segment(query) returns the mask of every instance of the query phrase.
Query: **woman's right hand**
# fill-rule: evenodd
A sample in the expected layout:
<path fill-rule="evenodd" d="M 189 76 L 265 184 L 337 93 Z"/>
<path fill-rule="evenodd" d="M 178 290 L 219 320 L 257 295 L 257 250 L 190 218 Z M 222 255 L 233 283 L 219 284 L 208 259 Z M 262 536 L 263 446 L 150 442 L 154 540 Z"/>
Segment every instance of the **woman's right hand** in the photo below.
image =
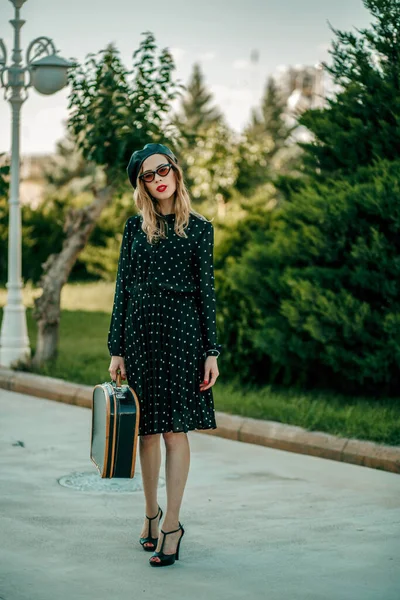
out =
<path fill-rule="evenodd" d="M 116 381 L 117 373 L 118 369 L 120 370 L 121 374 L 121 379 L 126 381 L 127 377 L 125 365 L 125 361 L 124 357 L 118 356 L 112 356 L 109 368 L 109 372 L 113 381 Z"/>

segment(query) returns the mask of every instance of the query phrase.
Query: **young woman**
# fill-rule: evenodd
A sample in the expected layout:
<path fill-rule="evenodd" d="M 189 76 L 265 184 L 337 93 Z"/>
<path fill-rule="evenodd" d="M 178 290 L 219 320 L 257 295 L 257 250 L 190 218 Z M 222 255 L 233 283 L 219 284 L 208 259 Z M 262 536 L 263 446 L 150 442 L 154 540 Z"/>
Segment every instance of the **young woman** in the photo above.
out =
<path fill-rule="evenodd" d="M 133 153 L 127 169 L 139 214 L 128 219 L 125 225 L 120 253 L 113 309 L 108 337 L 108 346 L 111 357 L 109 372 L 115 381 L 118 368 L 138 396 L 140 405 L 139 442 L 141 469 L 144 488 L 146 516 L 139 541 L 145 551 L 154 551 L 149 560 L 151 566 L 171 566 L 179 557 L 179 546 L 185 531 L 178 518 L 190 463 L 190 451 L 187 434 L 189 430 L 216 429 L 212 388 L 219 374 L 217 362 L 222 346 L 217 342 L 216 325 L 216 305 L 213 264 L 214 232 L 212 223 L 193 210 L 177 158 L 169 148 L 161 144 L 152 143 Z M 162 434 L 166 449 L 166 476 L 167 508 L 159 537 L 159 527 L 163 513 L 157 499 L 158 482 L 161 459 L 160 438 Z"/>

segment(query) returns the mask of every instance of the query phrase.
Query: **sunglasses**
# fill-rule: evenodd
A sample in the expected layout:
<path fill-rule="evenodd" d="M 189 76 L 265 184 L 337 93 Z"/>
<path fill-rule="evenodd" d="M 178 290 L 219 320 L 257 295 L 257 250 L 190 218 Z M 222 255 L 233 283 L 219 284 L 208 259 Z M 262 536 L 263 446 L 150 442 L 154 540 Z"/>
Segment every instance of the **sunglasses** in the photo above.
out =
<path fill-rule="evenodd" d="M 154 171 L 149 170 L 139 176 L 139 180 L 140 179 L 148 183 L 152 182 L 155 178 L 156 174 L 160 175 L 162 177 L 166 177 L 169 173 L 172 167 L 174 166 L 170 163 L 166 164 L 161 165 Z"/>

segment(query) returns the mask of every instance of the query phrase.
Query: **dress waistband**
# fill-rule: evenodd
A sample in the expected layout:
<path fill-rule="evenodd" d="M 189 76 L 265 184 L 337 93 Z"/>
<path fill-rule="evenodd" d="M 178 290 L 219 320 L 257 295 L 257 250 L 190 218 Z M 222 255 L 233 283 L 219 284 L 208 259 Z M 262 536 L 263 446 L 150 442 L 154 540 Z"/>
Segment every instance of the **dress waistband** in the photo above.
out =
<path fill-rule="evenodd" d="M 190 297 L 195 296 L 197 292 L 197 288 L 194 286 L 187 286 L 179 288 L 174 287 L 174 284 L 170 284 L 166 282 L 159 282 L 152 280 L 148 280 L 148 281 L 137 283 L 131 285 L 126 288 L 129 295 L 133 297 L 139 293 L 143 292 L 146 293 L 159 293 L 177 295 L 185 297 Z"/>

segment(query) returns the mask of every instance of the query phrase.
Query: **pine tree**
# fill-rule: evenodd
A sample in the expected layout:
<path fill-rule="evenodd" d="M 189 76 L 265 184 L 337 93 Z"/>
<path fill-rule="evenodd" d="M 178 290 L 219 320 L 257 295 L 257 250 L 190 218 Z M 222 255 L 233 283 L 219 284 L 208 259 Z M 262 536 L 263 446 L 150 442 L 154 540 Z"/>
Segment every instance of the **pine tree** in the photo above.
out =
<path fill-rule="evenodd" d="M 315 175 L 316 169 L 323 175 L 336 174 L 351 175 L 359 166 L 371 164 L 376 158 L 396 159 L 400 154 L 400 0 L 363 0 L 365 7 L 370 11 L 374 21 L 372 27 L 359 30 L 358 36 L 351 32 L 343 32 L 332 28 L 336 36 L 331 53 L 333 65 L 323 65 L 340 89 L 336 97 L 329 100 L 328 110 L 313 110 L 305 112 L 299 121 L 315 135 L 314 142 L 302 145 L 307 152 L 306 166 L 311 174 Z"/>
<path fill-rule="evenodd" d="M 311 184 L 293 197 L 293 201 L 282 208 L 263 215 L 251 214 L 240 223 L 239 231 L 247 233 L 247 240 L 235 245 L 235 260 L 229 259 L 223 270 L 225 282 L 218 299 L 227 324 L 225 330 L 229 338 L 231 368 L 258 378 L 259 384 L 274 380 L 289 385 L 297 383 L 359 393 L 368 392 L 397 393 L 400 385 L 400 204 L 400 161 L 384 161 L 358 169 L 352 182 L 343 179 Z"/>
<path fill-rule="evenodd" d="M 283 115 L 286 106 L 273 77 L 269 77 L 267 81 L 265 92 L 262 98 L 260 109 L 252 109 L 249 125 L 245 128 L 244 133 L 249 139 L 261 141 L 267 137 L 271 142 L 271 148 L 270 155 L 276 153 L 285 143 L 290 131 L 284 120 Z"/>
<path fill-rule="evenodd" d="M 223 118 L 222 114 L 219 109 L 211 105 L 212 99 L 212 94 L 206 88 L 203 75 L 199 64 L 195 63 L 192 75 L 186 90 L 186 95 L 181 100 L 181 106 L 179 111 L 172 119 L 172 124 L 176 126 L 182 139 L 181 144 L 187 151 L 195 147 L 199 138 L 206 139 L 208 127 L 219 123 Z"/>
<path fill-rule="evenodd" d="M 253 109 L 251 115 L 250 122 L 243 132 L 243 139 L 239 149 L 240 155 L 240 170 L 236 185 L 237 190 L 244 195 L 249 195 L 259 186 L 274 177 L 275 165 L 274 160 L 285 146 L 291 131 L 286 124 L 283 116 L 285 107 L 285 103 L 281 96 L 273 78 L 271 76 L 267 82 L 265 92 L 259 109 Z"/>
<path fill-rule="evenodd" d="M 193 68 L 193 72 L 186 90 L 186 95 L 182 98 L 180 110 L 172 118 L 172 124 L 179 132 L 177 143 L 182 168 L 185 174 L 185 182 L 198 210 L 204 210 L 203 203 L 207 203 L 206 212 L 217 212 L 222 216 L 225 212 L 225 205 L 230 195 L 230 191 L 236 179 L 237 174 L 236 163 L 236 148 L 232 132 L 220 110 L 212 104 L 212 94 L 207 90 L 201 70 L 200 65 L 196 63 Z"/>

